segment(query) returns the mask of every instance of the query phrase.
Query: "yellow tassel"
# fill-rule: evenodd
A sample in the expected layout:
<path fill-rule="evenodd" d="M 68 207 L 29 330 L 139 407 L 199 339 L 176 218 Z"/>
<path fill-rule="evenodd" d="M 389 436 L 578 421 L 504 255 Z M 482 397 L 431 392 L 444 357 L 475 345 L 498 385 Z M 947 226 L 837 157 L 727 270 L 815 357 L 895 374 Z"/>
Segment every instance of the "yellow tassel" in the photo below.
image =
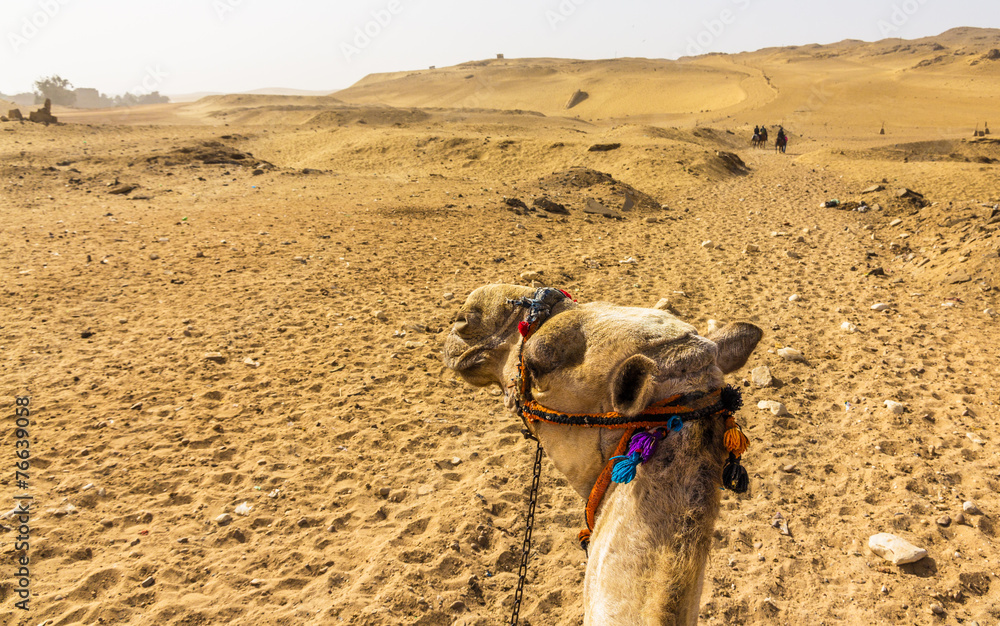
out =
<path fill-rule="evenodd" d="M 737 426 L 726 431 L 724 435 L 724 443 L 728 451 L 739 457 L 747 450 L 749 444 L 749 440 L 742 432 L 740 428 Z"/>

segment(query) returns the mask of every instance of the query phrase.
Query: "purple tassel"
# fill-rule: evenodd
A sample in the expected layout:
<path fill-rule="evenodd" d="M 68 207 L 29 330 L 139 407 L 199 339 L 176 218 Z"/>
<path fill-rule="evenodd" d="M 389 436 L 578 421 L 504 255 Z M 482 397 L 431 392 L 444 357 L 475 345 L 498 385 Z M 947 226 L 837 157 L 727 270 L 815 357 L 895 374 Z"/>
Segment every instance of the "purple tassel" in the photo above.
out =
<path fill-rule="evenodd" d="M 647 462 L 655 450 L 658 442 L 662 437 L 658 435 L 657 430 L 653 433 L 646 431 L 640 431 L 631 438 L 627 455 L 637 451 L 641 456 L 642 462 Z"/>

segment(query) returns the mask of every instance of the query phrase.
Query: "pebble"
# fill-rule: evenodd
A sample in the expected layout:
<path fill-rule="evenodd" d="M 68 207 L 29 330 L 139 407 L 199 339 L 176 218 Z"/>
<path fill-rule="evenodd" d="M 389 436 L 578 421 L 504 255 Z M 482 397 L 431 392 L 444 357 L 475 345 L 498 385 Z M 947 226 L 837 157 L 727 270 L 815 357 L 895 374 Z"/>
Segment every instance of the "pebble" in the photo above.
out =
<path fill-rule="evenodd" d="M 942 605 L 937 603 L 933 603 L 928 607 L 932 613 L 936 615 L 944 615 L 945 611 Z"/>
<path fill-rule="evenodd" d="M 256 361 L 249 357 L 246 357 L 243 361 L 244 364 L 251 367 L 259 367 L 261 362 L 257 361 Z"/>
<path fill-rule="evenodd" d="M 795 464 L 788 464 L 783 467 L 783 471 L 787 473 L 794 473 L 797 469 L 797 465 Z"/>
<path fill-rule="evenodd" d="M 529 271 L 521 273 L 519 277 L 521 281 L 529 282 L 530 281 L 542 281 L 542 276 L 540 272 L 534 271 Z"/>
<path fill-rule="evenodd" d="M 870 306 L 871 310 L 880 312 L 888 310 L 891 307 L 885 303 L 877 303 Z"/>
<path fill-rule="evenodd" d="M 235 507 L 234 512 L 239 515 L 244 516 L 248 516 L 254 507 L 247 502 L 244 502 Z"/>
<path fill-rule="evenodd" d="M 868 546 L 871 551 L 896 565 L 916 562 L 927 556 L 927 550 L 917 547 L 905 540 L 889 533 L 878 533 L 869 538 Z"/>
<path fill-rule="evenodd" d="M 177 543 L 184 544 L 190 543 L 189 542 L 189 538 L 185 537 L 182 537 L 177 539 Z"/>
<path fill-rule="evenodd" d="M 223 526 L 230 524 L 233 520 L 233 517 L 227 513 L 223 513 L 215 518 L 216 525 Z"/>
<path fill-rule="evenodd" d="M 380 321 L 384 322 L 388 322 L 388 317 L 384 311 L 380 310 L 373 311 L 373 317 Z"/>
<path fill-rule="evenodd" d="M 973 433 L 969 432 L 966 436 L 971 441 L 976 444 L 983 445 L 985 444 L 985 441 Z"/>
<path fill-rule="evenodd" d="M 896 218 L 889 223 L 889 226 L 892 227 L 900 225 L 902 223 L 902 219 Z"/>
<path fill-rule="evenodd" d="M 151 253 L 149 256 L 150 260 L 154 260 L 153 261 L 160 259 L 159 255 L 155 253 Z"/>
<path fill-rule="evenodd" d="M 765 388 L 770 386 L 773 382 L 773 378 L 767 365 L 762 365 L 755 368 L 751 371 L 751 381 L 756 388 Z"/>
<path fill-rule="evenodd" d="M 991 317 L 996 315 L 996 312 L 991 308 L 988 308 L 984 309 L 983 313 L 988 316 Z"/>
<path fill-rule="evenodd" d="M 140 583 L 141 587 L 146 588 L 151 587 L 155 582 L 154 578 L 152 576 L 148 577 Z"/>
<path fill-rule="evenodd" d="M 248 583 L 252 586 L 257 587 L 261 586 L 264 582 L 263 580 L 255 578 L 256 579 L 253 579 Z"/>
<path fill-rule="evenodd" d="M 463 600 L 458 600 L 453 603 L 449 607 L 451 611 L 461 612 L 466 610 L 467 607 Z"/>
<path fill-rule="evenodd" d="M 979 508 L 974 502 L 970 501 L 963 502 L 963 511 L 971 515 L 979 515 L 983 513 Z"/>
<path fill-rule="evenodd" d="M 895 414 L 902 414 L 906 408 L 902 403 L 890 400 L 885 400 L 884 403 L 887 409 L 891 412 Z"/>
<path fill-rule="evenodd" d="M 441 296 L 444 300 L 448 301 L 452 300 L 455 296 L 455 294 L 451 292 L 446 292 Z"/>
<path fill-rule="evenodd" d="M 210 361 L 215 362 L 221 364 L 226 362 L 226 357 L 222 354 L 218 352 L 209 352 L 204 355 L 204 359 Z"/>
<path fill-rule="evenodd" d="M 796 302 L 800 300 L 801 300 L 801 298 L 798 294 L 794 294 L 788 297 L 789 302 Z"/>
<path fill-rule="evenodd" d="M 625 259 L 619 261 L 619 264 L 625 264 L 638 265 L 638 261 L 633 257 L 630 256 Z"/>
<path fill-rule="evenodd" d="M 766 400 L 758 401 L 758 409 L 765 410 L 769 410 L 773 415 L 778 416 L 787 415 L 788 412 L 785 406 L 781 402 Z"/>
<path fill-rule="evenodd" d="M 789 258 L 794 259 L 799 259 L 802 257 L 796 252 L 791 250 L 787 250 L 785 255 Z"/>
<path fill-rule="evenodd" d="M 708 248 L 710 249 L 715 247 L 714 241 L 710 240 L 706 240 L 702 242 L 701 246 L 704 248 Z"/>
<path fill-rule="evenodd" d="M 651 216 L 646 218 L 646 223 L 657 223 L 659 220 L 655 217 Z"/>
<path fill-rule="evenodd" d="M 760 249 L 758 245 L 754 244 L 747 244 L 743 251 L 744 254 L 751 253 L 757 253 Z"/>
<path fill-rule="evenodd" d="M 964 513 L 960 512 L 956 515 L 954 522 L 955 520 L 955 523 L 960 525 L 965 524 L 966 520 Z"/>
<path fill-rule="evenodd" d="M 858 330 L 857 326 L 848 321 L 844 321 L 840 326 L 841 330 L 846 332 L 853 333 Z"/>
<path fill-rule="evenodd" d="M 294 258 L 293 256 L 293 261 L 305 264 L 307 263 L 307 259 L 305 257 L 299 256 L 295 256 Z"/>
<path fill-rule="evenodd" d="M 951 523 L 952 519 L 946 515 L 937 519 L 936 522 L 939 526 L 944 527 L 948 527 Z"/>
<path fill-rule="evenodd" d="M 92 483 L 88 483 L 82 487 L 82 491 L 87 491 L 94 488 L 96 486 Z"/>
<path fill-rule="evenodd" d="M 777 354 L 787 361 L 796 361 L 805 362 L 806 360 L 802 352 L 795 349 L 786 347 L 777 350 Z"/>

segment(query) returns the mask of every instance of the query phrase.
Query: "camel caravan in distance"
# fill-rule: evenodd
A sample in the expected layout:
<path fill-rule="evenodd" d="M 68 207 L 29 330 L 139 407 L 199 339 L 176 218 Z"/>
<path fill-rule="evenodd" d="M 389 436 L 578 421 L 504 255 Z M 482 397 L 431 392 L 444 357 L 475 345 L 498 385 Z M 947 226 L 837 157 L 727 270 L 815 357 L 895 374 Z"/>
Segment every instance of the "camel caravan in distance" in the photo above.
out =
<path fill-rule="evenodd" d="M 720 506 L 720 486 L 741 492 L 747 489 L 747 474 L 739 460 L 748 443 L 733 416 L 740 406 L 739 391 L 724 386 L 723 375 L 743 366 L 761 338 L 762 330 L 748 323 L 712 324 L 705 336 L 664 310 L 620 306 L 604 302 L 578 303 L 562 290 L 490 284 L 470 293 L 443 347 L 445 364 L 473 386 L 500 385 L 506 407 L 519 416 L 555 466 L 587 502 L 581 542 L 589 551 L 584 584 L 585 625 L 592 626 L 697 624 L 705 567 Z M 529 508 L 529 526 L 522 562 L 522 581 L 533 513 Z M 516 622 L 520 596 L 520 583 L 512 620 Z"/>

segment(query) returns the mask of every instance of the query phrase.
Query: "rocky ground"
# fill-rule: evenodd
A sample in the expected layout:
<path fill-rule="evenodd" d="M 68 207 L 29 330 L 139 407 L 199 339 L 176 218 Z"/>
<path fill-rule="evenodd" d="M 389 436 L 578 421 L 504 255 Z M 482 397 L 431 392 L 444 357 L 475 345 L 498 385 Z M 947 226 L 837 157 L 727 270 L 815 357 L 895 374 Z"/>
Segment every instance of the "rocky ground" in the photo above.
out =
<path fill-rule="evenodd" d="M 788 154 L 748 150 L 720 128 L 672 139 L 645 130 L 582 128 L 578 121 L 494 120 L 413 123 L 409 127 L 338 127 L 2 125 L 3 220 L 0 230 L 0 386 L 12 414 L 15 395 L 31 396 L 31 611 L 15 610 L 14 522 L 3 518 L 0 620 L 12 624 L 495 624 L 510 611 L 533 450 L 495 391 L 469 388 L 444 369 L 439 355 L 444 334 L 467 292 L 496 281 L 561 286 L 578 298 L 649 307 L 665 296 L 680 317 L 704 329 L 709 319 L 753 321 L 766 335 L 746 367 L 729 378 L 744 390 L 751 492 L 741 497 L 726 492 L 702 599 L 703 624 L 998 624 L 1000 491 L 996 329 L 997 195 L 993 165 L 965 160 L 904 162 L 862 146 L 844 155 L 830 138 L 791 143 Z M 523 615 L 530 624 L 580 625 L 584 555 L 576 542 L 583 502 L 546 463 Z M 891 532 L 928 551 L 917 563 L 895 566 L 867 549 L 870 535 Z M 710 146 L 739 154 L 749 173 L 731 171 Z M 880 206 L 866 212 L 819 206 L 832 198 Z M 583 212 L 592 197 L 622 219 Z M 567 214 L 533 208 L 539 196 L 564 205 Z M 10 418 L 0 448 L 12 459 L 15 436 Z M 19 491 L 9 470 L 0 479 L 7 500 Z M 896 197 L 905 186 L 921 193 L 925 204 Z M 589 153 L 589 145 L 616 142 L 621 149 Z M 627 191 L 638 206 L 622 212 Z"/>

